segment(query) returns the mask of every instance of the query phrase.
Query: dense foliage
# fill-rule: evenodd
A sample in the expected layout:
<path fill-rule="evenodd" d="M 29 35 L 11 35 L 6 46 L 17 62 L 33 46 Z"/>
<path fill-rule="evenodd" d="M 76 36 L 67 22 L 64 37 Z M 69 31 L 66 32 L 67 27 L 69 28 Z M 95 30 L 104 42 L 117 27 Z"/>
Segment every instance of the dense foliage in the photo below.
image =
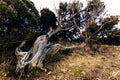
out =
<path fill-rule="evenodd" d="M 38 12 L 34 6 L 33 2 L 32 2 L 28 0 L 1 0 L 0 3 L 0 31 L 1 35 L 0 33 L 0 38 L 2 38 L 2 40 L 0 40 L 0 45 L 1 45 L 0 47 L 4 47 L 3 48 L 7 46 L 9 43 L 9 45 L 13 45 L 13 43 L 18 43 L 22 40 L 26 38 L 26 39 L 30 37 L 34 36 L 35 32 L 34 34 L 36 28 L 37 28 L 39 21 L 40 16 L 39 16 Z"/>
<path fill-rule="evenodd" d="M 39 33 L 41 36 L 41 34 L 45 34 L 49 29 L 49 27 L 53 27 L 51 28 L 55 29 L 59 26 L 63 28 L 63 29 L 67 28 L 71 28 L 69 30 L 65 30 L 58 32 L 54 39 L 58 39 L 61 38 L 66 39 L 72 41 L 76 41 L 74 40 L 81 41 L 87 41 L 88 38 L 91 38 L 91 40 L 98 40 L 99 42 L 108 43 L 110 42 L 109 39 L 112 39 L 113 42 L 117 41 L 118 43 L 119 39 L 117 39 L 115 35 L 119 35 L 119 31 L 118 31 L 114 34 L 115 31 L 114 26 L 114 25 L 118 23 L 118 16 L 111 16 L 106 18 L 102 18 L 104 17 L 105 10 L 104 12 L 105 7 L 104 3 L 99 0 L 94 0 L 90 1 L 89 0 L 87 5 L 84 9 L 82 3 L 78 1 L 79 2 L 67 3 L 60 3 L 57 17 L 56 16 L 54 13 L 47 8 L 42 9 L 39 14 L 34 5 L 30 0 L 0 0 L 0 38 L 2 38 L 0 41 L 0 49 L 1 49 L 9 45 L 13 45 L 13 43 L 17 43 L 20 42 L 25 39 L 33 39 L 34 36 Z M 86 37 L 86 40 L 83 40 L 83 35 L 85 39 Z M 79 29 L 77 28 L 78 26 L 79 28 Z M 82 32 L 82 36 L 81 34 Z"/>
<path fill-rule="evenodd" d="M 113 31 L 111 35 L 107 38 L 102 38 L 102 40 L 99 40 L 106 44 L 116 45 L 120 45 L 120 30 L 117 29 Z"/>
<path fill-rule="evenodd" d="M 56 25 L 57 19 L 54 13 L 47 8 L 44 8 L 40 11 L 41 15 L 41 19 L 40 17 L 41 25 L 41 29 L 44 34 L 49 31 L 49 27 L 52 27 L 52 29 L 56 29 L 57 26 Z"/>
<path fill-rule="evenodd" d="M 66 37 L 70 40 L 81 39 L 85 39 L 82 41 L 89 42 L 89 40 L 97 41 L 99 39 L 100 41 L 100 39 L 105 37 L 107 38 L 113 33 L 115 29 L 114 30 L 114 25 L 118 24 L 119 18 L 118 20 L 118 16 L 114 16 L 104 17 L 105 13 L 106 13 L 105 11 L 105 7 L 104 2 L 102 2 L 99 0 L 91 0 L 93 1 L 88 1 L 87 7 L 83 8 L 83 4 L 80 2 L 79 1 L 71 3 L 60 3 L 59 9 L 58 12 L 58 16 L 59 24 L 60 26 L 65 28 L 67 27 L 71 28 L 70 30 L 66 32 L 66 35 L 61 34 Z"/>

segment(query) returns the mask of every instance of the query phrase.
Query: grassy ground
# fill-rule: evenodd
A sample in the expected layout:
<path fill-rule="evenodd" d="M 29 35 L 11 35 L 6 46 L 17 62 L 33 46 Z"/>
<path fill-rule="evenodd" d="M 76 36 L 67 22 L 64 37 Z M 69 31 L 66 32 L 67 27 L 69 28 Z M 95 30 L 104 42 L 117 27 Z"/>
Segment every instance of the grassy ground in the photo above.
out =
<path fill-rule="evenodd" d="M 71 52 L 69 53 L 71 54 L 63 55 L 59 55 L 61 54 L 56 55 L 52 55 L 49 59 L 49 60 L 45 65 L 45 69 L 46 67 L 47 71 L 40 71 L 40 69 L 34 69 L 26 73 L 22 74 L 21 80 L 120 80 L 120 46 L 114 46 L 102 45 L 99 47 L 100 46 L 96 46 L 96 51 L 94 52 L 87 48 L 85 50 L 81 49 L 76 49 Z M 12 61 L 9 63 L 8 63 L 4 61 L 1 62 L 0 67 L 0 80 L 18 80 L 20 75 L 15 75 L 14 71 L 13 71 L 15 68 L 15 64 L 9 64 L 15 59 L 11 59 L 7 61 Z"/>

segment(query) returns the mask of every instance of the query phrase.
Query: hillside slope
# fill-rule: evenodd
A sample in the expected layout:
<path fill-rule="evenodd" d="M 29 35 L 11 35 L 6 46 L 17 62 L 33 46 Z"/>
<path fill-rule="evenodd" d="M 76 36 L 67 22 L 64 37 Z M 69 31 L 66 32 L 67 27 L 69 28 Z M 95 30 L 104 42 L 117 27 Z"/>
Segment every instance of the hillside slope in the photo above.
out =
<path fill-rule="evenodd" d="M 37 71 L 28 72 L 25 76 L 21 77 L 21 80 L 55 80 L 116 80 L 120 79 L 120 46 L 113 46 L 103 45 L 98 49 L 99 51 L 93 53 L 90 49 L 89 51 L 89 49 L 83 52 L 83 50 L 78 50 L 80 49 L 73 50 L 70 54 L 62 55 L 59 54 L 51 56 L 52 57 L 48 59 L 50 60 L 45 64 L 45 69 L 46 67 L 47 71 L 41 71 L 37 69 Z M 13 80 L 19 79 L 14 77 L 8 76 L 2 73 L 2 71 L 0 71 L 1 75 L 0 74 L 0 79 L 4 80 L 8 79 Z"/>
<path fill-rule="evenodd" d="M 49 67 L 51 71 L 48 71 L 43 78 L 44 79 L 59 80 L 116 80 L 120 79 L 120 47 L 116 46 L 110 46 L 104 45 L 99 48 L 99 51 L 101 52 L 97 52 L 93 53 L 93 52 L 88 50 L 83 53 L 83 52 L 80 51 L 82 50 L 73 50 L 73 51 L 69 56 L 65 56 L 62 60 Z M 42 80 L 42 77 L 40 77 L 41 78 Z"/>

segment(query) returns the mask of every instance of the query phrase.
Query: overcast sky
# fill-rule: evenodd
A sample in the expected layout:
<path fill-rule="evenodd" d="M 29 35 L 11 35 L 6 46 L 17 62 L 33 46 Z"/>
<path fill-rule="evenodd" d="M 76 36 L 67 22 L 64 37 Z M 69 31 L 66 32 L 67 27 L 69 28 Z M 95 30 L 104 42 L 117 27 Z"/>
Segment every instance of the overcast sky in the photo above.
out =
<path fill-rule="evenodd" d="M 71 2 L 75 0 L 32 0 L 30 1 L 34 1 L 33 2 L 35 5 L 37 9 L 38 10 L 39 10 L 46 7 L 53 11 L 54 12 L 55 12 L 55 8 L 58 8 L 59 4 L 59 2 Z M 108 14 L 113 15 L 120 15 L 120 8 L 119 10 L 120 6 L 119 0 L 100 0 L 104 2 L 106 6 L 106 10 L 108 10 L 107 14 L 110 15 Z M 84 3 L 85 6 L 86 4 L 86 0 L 78 0 Z M 120 26 L 120 23 L 119 24 Z"/>
<path fill-rule="evenodd" d="M 37 9 L 40 10 L 40 8 L 47 7 L 51 10 L 54 11 L 55 11 L 55 6 L 57 9 L 60 1 L 65 2 L 71 2 L 74 0 L 30 0 L 33 1 Z M 119 7 L 120 9 L 120 4 L 118 0 L 102 0 L 100 1 L 104 1 L 105 5 L 106 5 L 106 9 L 109 11 L 108 14 L 110 13 L 112 15 L 120 15 L 120 11 Z M 79 0 L 82 1 L 85 5 L 86 1 L 86 0 Z"/>

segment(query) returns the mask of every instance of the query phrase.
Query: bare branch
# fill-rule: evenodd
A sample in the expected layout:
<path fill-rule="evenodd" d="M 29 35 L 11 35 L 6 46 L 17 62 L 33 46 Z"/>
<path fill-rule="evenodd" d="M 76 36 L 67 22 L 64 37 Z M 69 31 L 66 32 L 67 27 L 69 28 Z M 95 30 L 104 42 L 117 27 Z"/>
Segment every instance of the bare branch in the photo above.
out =
<path fill-rule="evenodd" d="M 79 27 L 76 22 L 75 18 L 73 16 L 73 21 L 77 30 L 82 38 L 84 38 L 84 36 L 81 31 Z M 74 10 L 72 10 L 72 15 L 74 15 Z"/>
<path fill-rule="evenodd" d="M 97 29 L 95 33 L 90 36 L 89 39 L 93 38 L 95 36 L 102 30 L 105 25 L 110 23 L 114 21 L 113 20 L 111 21 L 105 22 L 105 23 L 101 25 L 99 29 Z"/>

